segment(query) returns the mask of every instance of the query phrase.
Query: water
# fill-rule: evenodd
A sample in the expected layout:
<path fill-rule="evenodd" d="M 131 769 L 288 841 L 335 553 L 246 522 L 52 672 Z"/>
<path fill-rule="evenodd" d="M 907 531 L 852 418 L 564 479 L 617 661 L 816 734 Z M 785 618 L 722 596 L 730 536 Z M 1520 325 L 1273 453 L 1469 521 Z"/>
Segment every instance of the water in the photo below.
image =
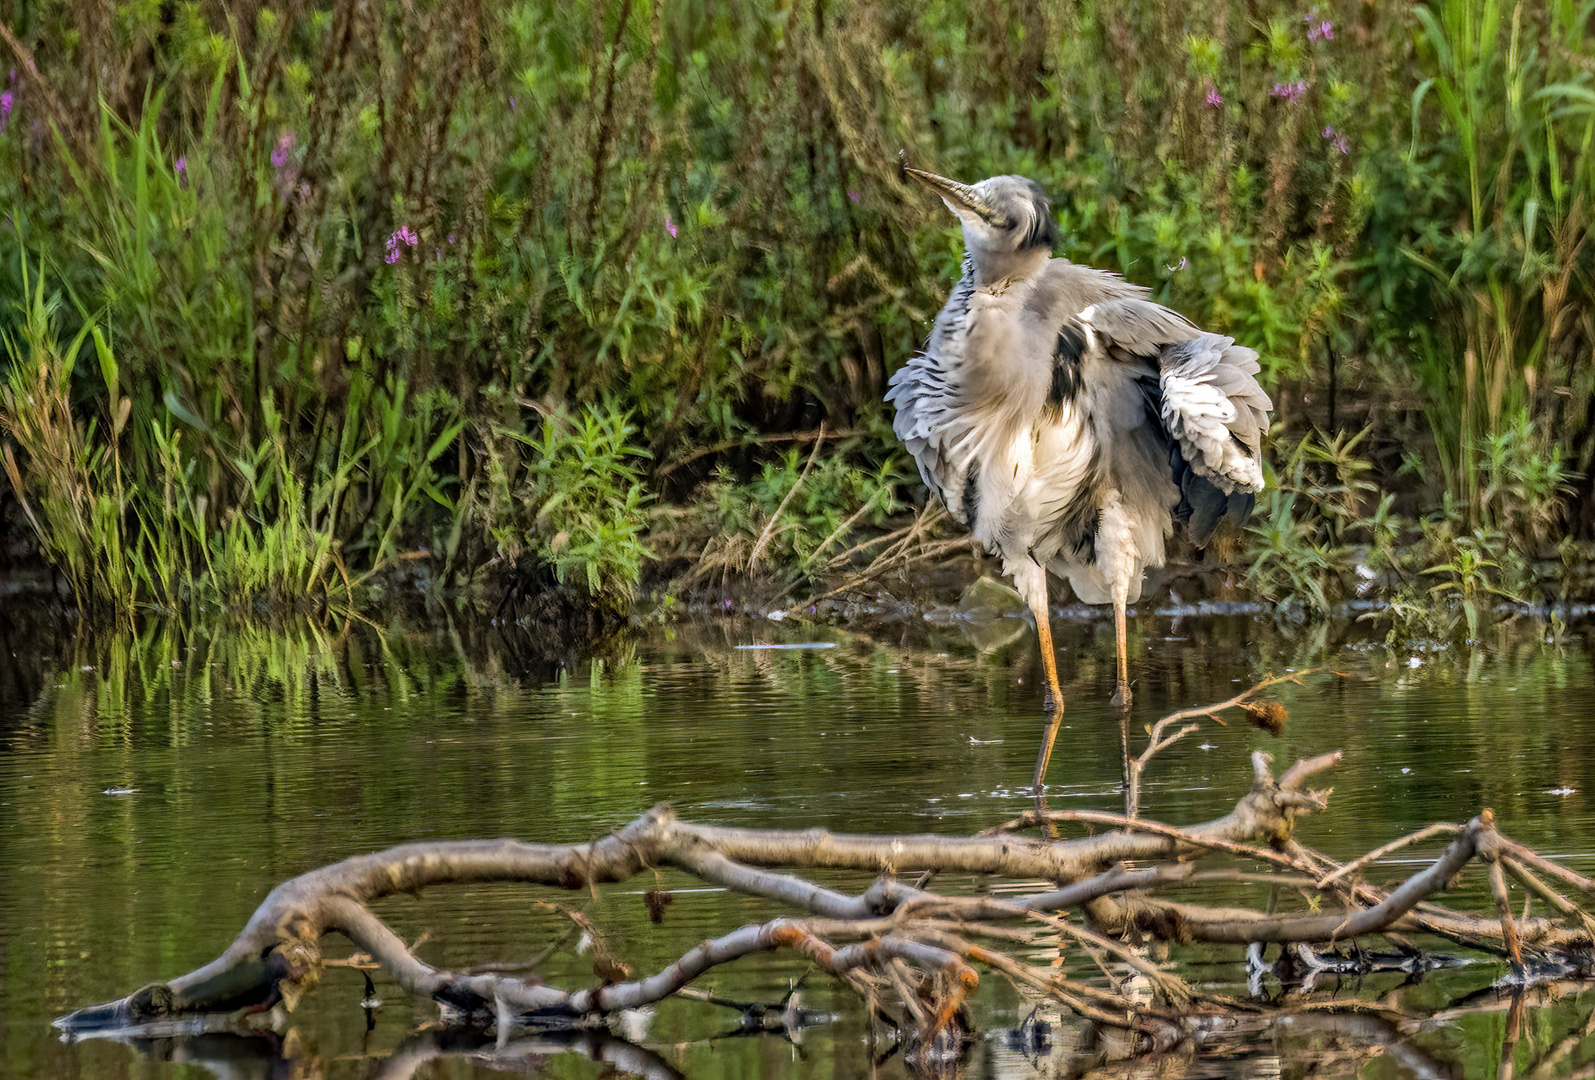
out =
<path fill-rule="evenodd" d="M 333 968 L 278 1034 L 133 1044 L 58 1041 L 49 1019 L 191 969 L 219 953 L 274 883 L 324 863 L 414 839 L 501 836 L 570 842 L 602 835 L 665 799 L 686 819 L 726 825 L 968 833 L 1024 811 L 1040 728 L 1039 667 L 1031 635 L 982 654 L 959 627 L 908 617 L 853 631 L 742 621 L 652 629 L 590 657 L 521 630 L 453 626 L 180 630 L 155 623 L 126 634 L 60 636 L 12 627 L 0 681 L 0 1069 L 11 1077 L 270 1075 L 480 1075 L 506 1067 L 557 1077 L 607 1075 L 606 1055 L 622 1068 L 696 1077 L 904 1076 L 901 1054 L 874 1066 L 856 1001 L 818 974 L 802 984 L 801 1004 L 836 1018 L 795 1035 L 730 1038 L 737 1015 L 704 1003 L 673 1001 L 626 1025 L 643 1050 L 628 1045 L 443 1047 L 423 1027 L 436 1012 L 378 980 L 382 1008 L 367 1012 L 359 973 Z M 1293 717 L 1279 740 L 1230 715 L 1163 753 L 1146 775 L 1145 813 L 1180 824 L 1223 814 L 1249 786 L 1251 750 L 1266 749 L 1280 762 L 1341 748 L 1330 812 L 1301 822 L 1301 839 L 1333 856 L 1350 857 L 1434 820 L 1460 821 L 1490 805 L 1505 831 L 1588 874 L 1595 870 L 1595 677 L 1583 638 L 1550 645 L 1534 627 L 1505 630 L 1479 651 L 1397 650 L 1316 633 L 1282 634 L 1253 619 L 1143 617 L 1136 625 L 1136 719 L 1230 696 L 1267 672 L 1333 666 L 1277 693 Z M 575 952 L 569 916 L 537 900 L 584 908 L 638 973 L 655 970 L 703 938 L 779 913 L 774 905 L 712 890 L 680 892 L 660 928 L 649 923 L 641 892 L 693 884 L 666 872 L 603 889 L 597 899 L 524 887 L 450 887 L 384 901 L 378 911 L 432 963 L 449 966 L 524 959 L 555 947 L 539 969 L 556 985 L 589 985 L 592 957 Z M 1237 1077 L 1314 1067 L 1331 1075 L 1496 1074 L 1511 1018 L 1486 990 L 1500 969 L 1486 962 L 1436 974 L 1412 986 L 1387 977 L 1320 986 L 1424 1013 L 1451 1004 L 1445 1022 L 1410 1030 L 1383 1016 L 1302 1016 L 1265 1030 L 1241 1025 L 1158 1065 L 1168 1075 Z M 1087 623 L 1060 627 L 1061 671 L 1071 698 L 1050 777 L 1053 807 L 1118 810 L 1118 735 L 1106 704 L 1113 681 L 1111 635 Z M 968 1076 L 1062 1075 L 1082 1026 L 1058 1023 L 1045 1056 L 1012 1033 L 1032 1009 L 996 974 L 986 975 L 973 1005 L 983 1036 L 967 1063 Z M 1590 995 L 1577 991 L 1530 1011 L 1511 1058 L 1522 1073 L 1551 1054 L 1540 1076 L 1576 1075 L 1595 1061 Z M 712 972 L 702 988 L 740 1001 L 778 1001 L 807 967 L 775 955 Z M 1231 994 L 1247 992 L 1237 949 L 1178 951 L 1189 979 Z M 1262 905 L 1265 885 L 1198 884 L 1194 896 Z M 1371 876 L 1382 881 L 1410 874 L 1436 846 L 1397 854 Z M 1469 874 L 1452 901 L 1477 904 L 1482 874 Z M 867 879 L 830 873 L 825 882 L 856 891 Z M 831 648 L 746 649 L 758 642 Z"/>

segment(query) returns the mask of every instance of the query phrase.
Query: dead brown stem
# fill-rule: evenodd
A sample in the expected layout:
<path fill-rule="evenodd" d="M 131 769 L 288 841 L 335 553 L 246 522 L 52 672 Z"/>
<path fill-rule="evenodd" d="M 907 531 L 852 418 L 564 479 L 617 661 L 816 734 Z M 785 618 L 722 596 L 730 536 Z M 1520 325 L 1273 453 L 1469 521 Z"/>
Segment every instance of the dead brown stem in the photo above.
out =
<path fill-rule="evenodd" d="M 1578 914 L 1579 907 L 1569 899 L 1554 891 L 1525 866 L 1513 858 L 1503 856 L 1501 862 L 1506 871 L 1527 890 L 1538 896 L 1559 913 L 1565 916 Z"/>
<path fill-rule="evenodd" d="M 1127 760 L 1126 808 L 1128 817 L 1139 817 L 1141 777 L 1154 756 L 1201 728 L 1199 724 L 1186 724 L 1171 734 L 1164 734 L 1171 725 L 1203 716 L 1223 725 L 1219 712 L 1249 704 L 1261 691 L 1284 682 L 1300 684 L 1302 677 L 1327 669 L 1316 668 L 1279 676 L 1269 675 L 1248 689 L 1222 702 L 1178 711 L 1167 715 L 1147 729 L 1148 741 L 1145 750 L 1136 758 Z M 1284 718 L 1283 708 L 1279 706 L 1279 717 Z"/>
<path fill-rule="evenodd" d="M 749 556 L 747 568 L 750 572 L 755 568 L 763 552 L 773 536 L 777 525 L 786 508 L 808 477 L 816 461 L 825 439 L 825 426 L 822 422 L 805 466 L 772 514 Z"/>

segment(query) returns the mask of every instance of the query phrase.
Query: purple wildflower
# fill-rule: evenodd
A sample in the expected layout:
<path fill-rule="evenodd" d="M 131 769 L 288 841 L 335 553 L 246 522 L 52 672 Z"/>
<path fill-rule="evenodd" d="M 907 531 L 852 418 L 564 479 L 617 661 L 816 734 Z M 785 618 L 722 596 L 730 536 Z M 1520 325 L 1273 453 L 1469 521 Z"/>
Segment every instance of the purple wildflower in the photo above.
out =
<path fill-rule="evenodd" d="M 456 236 L 455 232 L 451 231 L 447 236 L 447 244 L 453 245 L 456 241 Z"/>
<path fill-rule="evenodd" d="M 0 96 L 0 135 L 4 134 L 8 126 L 9 118 L 14 108 L 14 92 L 10 89 L 6 89 Z"/>
<path fill-rule="evenodd" d="M 1310 42 L 1321 40 L 1334 40 L 1333 22 L 1329 20 L 1318 20 L 1315 14 L 1307 16 L 1308 30 L 1307 35 Z"/>
<path fill-rule="evenodd" d="M 182 155 L 176 161 L 174 167 L 177 176 L 179 180 L 181 189 L 186 191 L 189 187 L 189 178 L 187 172 L 186 155 Z"/>
<path fill-rule="evenodd" d="M 517 109 L 517 101 L 516 97 L 512 95 L 508 100 L 509 106 L 513 112 Z"/>
<path fill-rule="evenodd" d="M 1308 88 L 1305 81 L 1297 81 L 1293 83 L 1276 83 L 1270 90 L 1271 96 L 1283 99 L 1287 101 L 1294 101 L 1305 95 Z"/>
<path fill-rule="evenodd" d="M 847 194 L 851 202 L 855 204 L 858 204 L 860 200 L 859 192 L 853 189 L 848 189 Z"/>
<path fill-rule="evenodd" d="M 664 220 L 664 225 L 666 230 L 674 240 L 678 234 L 678 230 L 669 213 L 666 213 Z"/>
<path fill-rule="evenodd" d="M 1326 126 L 1321 134 L 1323 138 L 1330 141 L 1332 148 L 1342 154 L 1349 154 L 1349 143 L 1347 137 L 1342 133 L 1337 132 L 1332 126 Z"/>
<path fill-rule="evenodd" d="M 1222 105 L 1224 100 L 1218 91 L 1215 85 L 1212 81 L 1208 81 L 1205 102 L 1206 107 L 1212 109 L 1218 108 Z"/>
<path fill-rule="evenodd" d="M 295 133 L 291 128 L 281 134 L 271 155 L 271 162 L 274 168 L 281 170 L 288 164 L 290 152 L 294 146 Z"/>
<path fill-rule="evenodd" d="M 386 249 L 385 262 L 392 264 L 398 261 L 402 252 L 401 244 L 405 246 L 415 246 L 418 242 L 418 236 L 406 225 L 402 225 L 394 231 L 386 241 Z"/>

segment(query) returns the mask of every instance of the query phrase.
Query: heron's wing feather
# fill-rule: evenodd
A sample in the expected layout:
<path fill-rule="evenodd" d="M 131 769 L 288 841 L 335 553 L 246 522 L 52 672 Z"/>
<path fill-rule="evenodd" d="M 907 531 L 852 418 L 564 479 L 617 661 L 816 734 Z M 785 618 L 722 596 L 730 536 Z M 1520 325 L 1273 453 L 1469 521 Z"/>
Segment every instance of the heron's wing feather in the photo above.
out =
<path fill-rule="evenodd" d="M 1172 439 L 1179 445 L 1193 469 L 1226 491 L 1241 489 L 1255 493 L 1262 489 L 1260 445 L 1272 403 L 1255 379 L 1259 366 L 1256 352 L 1219 335 L 1206 334 L 1164 349 L 1161 358 L 1162 419 Z"/>
<path fill-rule="evenodd" d="M 1082 311 L 1079 317 L 1101 342 L 1108 355 L 1118 359 L 1158 357 L 1168 345 L 1188 340 L 1201 334 L 1201 330 L 1179 313 L 1149 300 L 1134 298 L 1112 300 L 1093 305 Z"/>
<path fill-rule="evenodd" d="M 1037 317 L 1044 325 L 1057 327 L 1091 306 L 1123 300 L 1144 299 L 1149 293 L 1149 289 L 1129 283 L 1117 274 L 1073 263 L 1064 258 L 1053 258 L 1047 262 L 1036 276 L 1024 305 L 1025 313 Z"/>
<path fill-rule="evenodd" d="M 1063 327 L 1059 341 L 1077 340 L 1077 379 L 1104 444 L 1113 447 L 1111 471 L 1128 504 L 1141 508 L 1139 516 L 1144 521 L 1159 504 L 1186 523 L 1193 543 L 1204 545 L 1222 517 L 1245 522 L 1263 485 L 1260 450 L 1271 402 L 1256 381 L 1258 354 L 1226 337 L 1203 332 L 1174 311 L 1148 301 L 1133 298 L 1090 306 Z M 1068 363 L 1067 349 L 1060 349 L 1054 363 Z"/>
<path fill-rule="evenodd" d="M 1174 513 L 1186 522 L 1194 543 L 1204 544 L 1223 516 L 1244 524 L 1250 514 L 1257 493 L 1262 490 L 1261 441 L 1266 432 L 1271 401 L 1255 379 L 1259 366 L 1256 352 L 1220 335 L 1206 334 L 1170 346 L 1161 353 L 1161 369 L 1157 383 L 1156 408 L 1169 440 L 1169 461 L 1183 496 Z"/>
<path fill-rule="evenodd" d="M 921 353 L 892 376 L 886 400 L 895 405 L 894 430 L 914 459 L 927 486 L 955 515 L 962 518 L 956 472 L 958 463 L 952 460 L 949 430 L 961 401 L 955 382 L 936 358 Z"/>
<path fill-rule="evenodd" d="M 961 376 L 969 317 L 975 289 L 972 268 L 966 256 L 964 272 L 936 321 L 924 347 L 890 378 L 886 400 L 895 405 L 893 428 L 913 457 L 926 485 L 957 519 L 968 522 L 974 518 L 966 496 L 973 493 L 968 482 L 969 454 L 966 435 L 970 415 Z"/>

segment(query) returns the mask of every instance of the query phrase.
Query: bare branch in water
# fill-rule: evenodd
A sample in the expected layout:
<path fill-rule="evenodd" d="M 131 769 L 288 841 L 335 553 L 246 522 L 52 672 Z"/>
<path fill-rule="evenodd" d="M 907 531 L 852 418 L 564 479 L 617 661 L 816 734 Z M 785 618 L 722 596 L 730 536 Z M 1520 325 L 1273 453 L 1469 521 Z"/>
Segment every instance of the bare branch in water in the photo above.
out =
<path fill-rule="evenodd" d="M 1591 946 L 1588 914 L 1540 880 L 1541 874 L 1581 888 L 1586 880 L 1497 833 L 1489 810 L 1461 826 L 1436 824 L 1338 866 L 1294 841 L 1296 818 L 1326 809 L 1329 793 L 1304 786 L 1339 761 L 1339 753 L 1299 761 L 1275 778 L 1268 754 L 1253 755 L 1253 786 L 1227 815 L 1185 827 L 1095 812 L 1033 812 L 975 836 L 838 834 L 822 830 L 747 829 L 686 823 L 661 804 L 604 838 L 580 844 L 544 845 L 501 840 L 409 844 L 314 870 L 275 887 L 221 957 L 192 972 L 56 1021 L 68 1033 L 153 1028 L 296 1005 L 323 969 L 322 938 L 336 931 L 405 991 L 439 1001 L 453 1022 L 499 1031 L 601 1024 L 610 1016 L 676 995 L 711 968 L 777 949 L 795 952 L 867 998 L 872 1013 L 913 1034 L 922 1047 L 955 1046 L 964 1036 L 963 1004 L 986 969 L 1087 1019 L 1138 1034 L 1148 1046 L 1171 1047 L 1191 1033 L 1196 1018 L 1237 1004 L 1197 992 L 1147 959 L 1137 942 L 1288 943 L 1295 948 L 1423 929 L 1513 957 L 1518 978 L 1528 981 L 1535 958 L 1554 957 L 1563 973 Z M 748 925 L 697 943 L 659 971 L 636 978 L 620 959 L 604 954 L 594 965 L 598 985 L 562 990 L 521 969 L 444 970 L 426 963 L 369 908 L 378 898 L 439 885 L 513 881 L 584 892 L 670 866 L 706 883 L 779 902 L 802 914 Z M 1162 896 L 1191 877 L 1196 860 L 1216 851 L 1262 864 L 1299 888 L 1315 887 L 1334 909 L 1289 913 L 1213 907 Z M 1385 894 L 1357 878 L 1356 872 L 1392 850 L 1446 832 L 1453 838 L 1434 863 Z M 1493 916 L 1437 908 L 1431 900 L 1474 860 L 1485 862 L 1497 904 Z M 1042 882 L 1004 898 L 942 892 L 898 880 L 912 870 Z M 1506 874 L 1550 904 L 1556 918 L 1514 918 L 1506 902 Z M 1014 829 L 1066 821 L 1108 826 L 1110 831 L 1059 842 L 1015 835 Z M 820 885 L 792 871 L 866 871 L 877 879 L 857 895 Z M 1101 968 L 1104 986 L 1069 976 L 1056 965 L 1077 948 L 1082 959 Z M 1112 973 L 1110 960 L 1153 989 L 1137 996 Z M 592 937 L 599 933 L 584 914 L 558 908 Z M 647 903 L 663 919 L 664 903 L 653 891 Z"/>

